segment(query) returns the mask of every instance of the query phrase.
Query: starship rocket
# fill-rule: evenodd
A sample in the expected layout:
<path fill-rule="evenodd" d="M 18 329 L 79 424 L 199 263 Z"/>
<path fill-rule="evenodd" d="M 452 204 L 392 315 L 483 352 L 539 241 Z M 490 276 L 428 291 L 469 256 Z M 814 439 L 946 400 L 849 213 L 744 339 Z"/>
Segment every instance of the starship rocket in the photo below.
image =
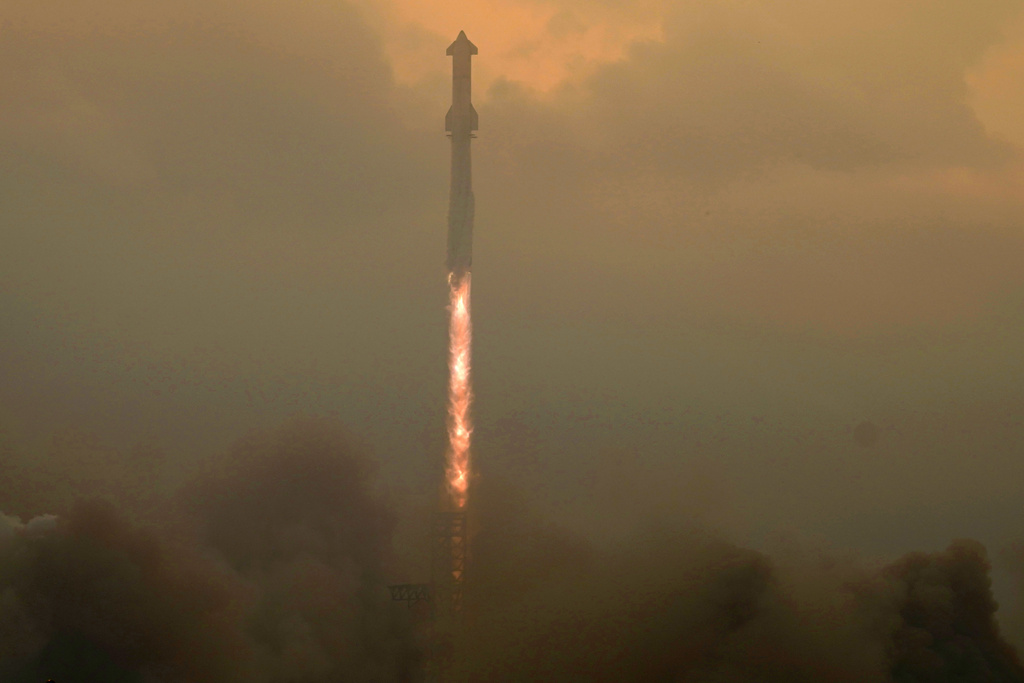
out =
<path fill-rule="evenodd" d="M 461 30 L 458 37 L 448 48 L 446 54 L 453 57 L 452 105 L 446 116 L 446 130 L 451 138 L 451 177 L 447 253 L 447 264 L 452 284 L 458 283 L 470 271 L 472 262 L 472 239 L 474 215 L 474 200 L 471 178 L 471 155 L 470 146 L 474 131 L 478 130 L 478 116 L 471 102 L 471 57 L 479 52 Z"/>

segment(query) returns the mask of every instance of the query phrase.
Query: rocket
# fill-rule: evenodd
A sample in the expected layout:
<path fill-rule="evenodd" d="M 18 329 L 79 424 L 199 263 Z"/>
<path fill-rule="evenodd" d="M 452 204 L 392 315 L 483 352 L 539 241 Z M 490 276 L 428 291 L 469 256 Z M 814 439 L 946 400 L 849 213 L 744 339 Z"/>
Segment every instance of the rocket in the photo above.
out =
<path fill-rule="evenodd" d="M 470 271 L 472 262 L 472 239 L 474 212 L 474 197 L 472 192 L 470 143 L 478 126 L 478 116 L 471 102 L 471 57 L 479 52 L 461 30 L 458 37 L 448 48 L 446 54 L 453 57 L 452 104 L 446 116 L 446 129 L 451 139 L 451 176 L 447 252 L 447 264 L 452 284 L 458 283 Z"/>

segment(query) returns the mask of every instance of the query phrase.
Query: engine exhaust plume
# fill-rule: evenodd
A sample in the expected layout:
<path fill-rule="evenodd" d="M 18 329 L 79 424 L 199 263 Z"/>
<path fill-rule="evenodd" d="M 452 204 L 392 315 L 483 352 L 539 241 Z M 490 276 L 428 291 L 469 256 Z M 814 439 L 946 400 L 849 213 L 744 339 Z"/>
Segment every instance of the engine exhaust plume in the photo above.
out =
<path fill-rule="evenodd" d="M 468 496 L 470 447 L 472 430 L 469 412 L 472 399 L 471 376 L 471 350 L 472 328 L 470 308 L 470 274 L 466 273 L 460 278 L 449 275 L 450 296 L 449 345 L 448 447 L 447 478 L 449 492 L 454 508 L 464 509 Z"/>

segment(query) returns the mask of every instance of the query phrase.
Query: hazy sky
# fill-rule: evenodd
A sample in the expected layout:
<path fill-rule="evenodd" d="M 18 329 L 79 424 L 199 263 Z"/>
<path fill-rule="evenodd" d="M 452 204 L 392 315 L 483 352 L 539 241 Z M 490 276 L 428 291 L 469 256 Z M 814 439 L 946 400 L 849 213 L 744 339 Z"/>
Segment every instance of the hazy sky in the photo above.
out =
<path fill-rule="evenodd" d="M 122 456 L 143 443 L 166 454 L 166 473 L 181 473 L 246 432 L 299 411 L 335 415 L 374 453 L 395 490 L 429 491 L 443 451 L 446 331 L 444 261 L 449 145 L 442 126 L 450 92 L 447 46 L 462 28 L 476 45 L 474 98 L 481 122 L 474 150 L 476 217 L 474 292 L 477 460 L 484 475 L 509 479 L 536 505 L 597 538 L 621 537 L 652 521 L 709 525 L 744 543 L 792 536 L 875 555 L 938 548 L 963 535 L 983 540 L 994 555 L 1024 543 L 1024 362 L 1024 3 L 1019 0 L 526 1 L 209 0 L 168 3 L 121 0 L 7 0 L 0 28 L 0 434 L 27 473 L 98 463 L 113 477 Z M 865 420 L 878 426 L 879 442 L 864 448 L 851 434 Z"/>

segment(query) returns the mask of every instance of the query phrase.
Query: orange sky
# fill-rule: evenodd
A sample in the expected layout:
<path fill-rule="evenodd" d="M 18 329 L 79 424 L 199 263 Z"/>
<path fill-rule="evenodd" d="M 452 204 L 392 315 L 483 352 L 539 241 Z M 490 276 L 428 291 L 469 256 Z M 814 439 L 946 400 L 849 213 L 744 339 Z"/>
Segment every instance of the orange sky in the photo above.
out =
<path fill-rule="evenodd" d="M 485 99 L 487 89 L 495 80 L 503 78 L 519 82 L 542 93 L 589 72 L 596 65 L 626 58 L 631 42 L 663 39 L 662 24 L 667 5 L 659 0 L 645 0 L 620 7 L 605 3 L 590 3 L 580 10 L 565 2 L 506 0 L 482 0 L 470 4 L 453 0 L 364 0 L 364 6 L 376 20 L 392 59 L 396 80 L 407 85 L 441 76 L 436 47 L 463 30 L 482 49 L 475 68 L 477 99 Z M 965 76 L 971 95 L 971 102 L 985 126 L 991 132 L 1024 147 L 1024 61 L 1024 18 L 1007 28 L 1005 42 L 991 49 L 980 63 Z"/>
<path fill-rule="evenodd" d="M 1019 146 L 1024 147 L 1024 52 L 1024 17 L 1020 17 L 1017 22 L 1006 30 L 1006 40 L 1000 45 L 988 51 L 985 57 L 977 67 L 967 74 L 967 82 L 971 91 L 971 102 L 978 116 L 990 132 L 1007 139 Z"/>
<path fill-rule="evenodd" d="M 438 74 L 437 44 L 452 39 L 462 29 L 481 50 L 476 73 L 476 85 L 481 95 L 498 77 L 519 81 L 539 91 L 547 91 L 574 75 L 585 73 L 593 65 L 623 58 L 630 43 L 639 40 L 658 40 L 661 36 L 661 18 L 657 0 L 638 2 L 625 9 L 596 4 L 586 6 L 584 13 L 561 3 L 538 1 L 491 0 L 471 3 L 442 0 L 426 3 L 419 0 L 389 0 L 370 4 L 371 13 L 378 18 L 399 81 L 409 84 Z"/>

